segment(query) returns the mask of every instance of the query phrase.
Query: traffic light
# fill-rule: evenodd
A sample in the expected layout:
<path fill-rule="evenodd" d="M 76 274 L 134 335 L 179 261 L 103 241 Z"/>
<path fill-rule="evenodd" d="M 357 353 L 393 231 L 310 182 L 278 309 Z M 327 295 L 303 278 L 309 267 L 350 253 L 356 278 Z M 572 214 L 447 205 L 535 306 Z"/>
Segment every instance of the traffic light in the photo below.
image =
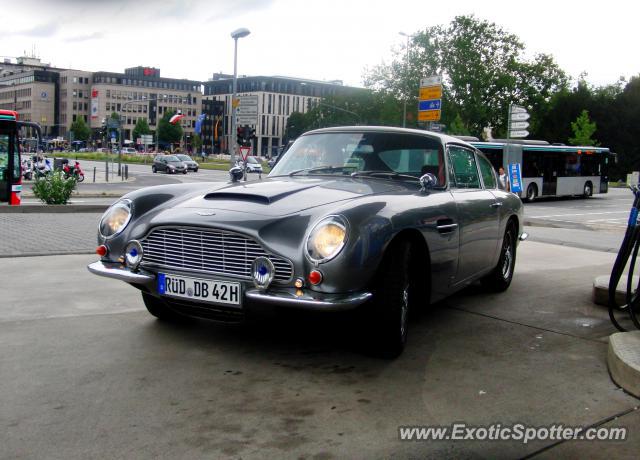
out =
<path fill-rule="evenodd" d="M 237 142 L 239 145 L 243 145 L 244 139 L 244 127 L 237 127 Z"/>
<path fill-rule="evenodd" d="M 256 129 L 254 128 L 250 128 L 249 135 L 249 139 L 251 140 L 256 139 Z"/>

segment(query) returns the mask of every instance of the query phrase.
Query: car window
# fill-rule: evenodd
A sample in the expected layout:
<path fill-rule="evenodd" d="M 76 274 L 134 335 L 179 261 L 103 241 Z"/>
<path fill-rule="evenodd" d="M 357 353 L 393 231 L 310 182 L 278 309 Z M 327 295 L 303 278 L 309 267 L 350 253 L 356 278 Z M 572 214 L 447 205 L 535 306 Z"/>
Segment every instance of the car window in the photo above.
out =
<path fill-rule="evenodd" d="M 449 146 L 449 158 L 453 171 L 455 186 L 459 188 L 480 188 L 480 179 L 478 173 L 475 156 L 474 152 L 465 148 L 454 146 Z"/>
<path fill-rule="evenodd" d="M 490 162 L 485 158 L 480 155 L 477 155 L 477 159 L 479 164 L 482 177 L 485 188 L 489 189 L 493 189 L 497 188 L 497 184 L 494 171 L 492 166 Z"/>
<path fill-rule="evenodd" d="M 174 155 L 170 155 L 165 157 L 164 156 L 164 161 L 167 162 L 179 162 L 180 160 Z"/>
<path fill-rule="evenodd" d="M 444 156 L 440 140 L 429 136 L 387 132 L 356 132 L 321 133 L 301 136 L 286 152 L 271 172 L 271 176 L 285 175 L 298 170 L 327 167 L 339 169 L 338 174 L 348 174 L 359 171 L 390 172 L 413 176 L 418 178 L 426 173 L 432 173 L 438 180 L 438 185 L 443 186 L 446 181 Z"/>

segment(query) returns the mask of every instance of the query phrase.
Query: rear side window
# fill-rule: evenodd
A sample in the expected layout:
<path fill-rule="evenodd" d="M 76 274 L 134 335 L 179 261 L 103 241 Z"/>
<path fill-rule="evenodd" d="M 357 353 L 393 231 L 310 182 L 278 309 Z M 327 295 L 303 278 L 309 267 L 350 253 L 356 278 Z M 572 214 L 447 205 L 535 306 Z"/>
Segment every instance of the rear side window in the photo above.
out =
<path fill-rule="evenodd" d="M 479 155 L 477 155 L 477 159 L 479 163 L 481 173 L 485 189 L 493 189 L 497 188 L 497 185 L 493 168 L 490 162 L 486 159 Z"/>
<path fill-rule="evenodd" d="M 480 181 L 474 152 L 465 148 L 454 146 L 449 146 L 449 157 L 453 172 L 455 184 L 456 188 L 480 188 Z"/>

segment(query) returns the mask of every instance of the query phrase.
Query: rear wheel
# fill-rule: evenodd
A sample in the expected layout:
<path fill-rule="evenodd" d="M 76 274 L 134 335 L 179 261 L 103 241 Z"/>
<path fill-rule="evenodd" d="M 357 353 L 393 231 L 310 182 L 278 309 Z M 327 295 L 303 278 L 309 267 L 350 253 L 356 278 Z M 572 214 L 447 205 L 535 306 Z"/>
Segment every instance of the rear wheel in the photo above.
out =
<path fill-rule="evenodd" d="M 496 266 L 491 273 L 482 279 L 481 283 L 488 289 L 495 292 L 503 292 L 510 286 L 513 276 L 516 258 L 516 232 L 514 224 L 509 224 L 504 236 L 501 249 L 500 257 Z"/>
<path fill-rule="evenodd" d="M 592 196 L 593 192 L 593 187 L 591 182 L 587 182 L 584 186 L 583 195 L 584 198 L 588 198 L 588 197 Z"/>
<path fill-rule="evenodd" d="M 401 354 L 406 345 L 410 305 L 411 279 L 409 271 L 411 247 L 408 242 L 404 241 L 390 247 L 380 267 L 374 290 L 373 307 L 373 326 L 371 330 L 372 335 L 371 340 L 374 351 L 386 358 L 395 358 Z"/>
<path fill-rule="evenodd" d="M 527 188 L 526 195 L 526 199 L 529 203 L 530 202 L 534 201 L 538 195 L 538 189 L 536 184 L 530 184 Z"/>
<path fill-rule="evenodd" d="M 152 171 L 153 173 L 157 173 L 157 169 L 155 165 L 152 166 Z"/>

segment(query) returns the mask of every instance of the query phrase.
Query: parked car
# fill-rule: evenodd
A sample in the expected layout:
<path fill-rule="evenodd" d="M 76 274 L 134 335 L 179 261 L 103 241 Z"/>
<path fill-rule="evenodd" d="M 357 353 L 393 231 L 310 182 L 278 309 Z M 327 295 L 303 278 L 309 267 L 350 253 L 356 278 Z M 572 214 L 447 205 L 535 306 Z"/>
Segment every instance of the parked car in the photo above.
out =
<path fill-rule="evenodd" d="M 397 356 L 404 348 L 407 336 L 409 312 L 444 298 L 478 280 L 491 291 L 506 291 L 513 278 L 518 240 L 523 240 L 523 209 L 519 197 L 498 187 L 496 174 L 487 158 L 470 144 L 455 138 L 425 131 L 398 128 L 356 126 L 316 130 L 301 135 L 264 180 L 231 184 L 195 183 L 160 186 L 130 192 L 106 211 L 99 223 L 98 235 L 100 260 L 88 265 L 89 270 L 98 275 L 124 280 L 140 290 L 148 312 L 162 320 L 175 320 L 187 316 L 234 322 L 267 305 L 321 311 L 358 310 L 373 349 L 386 356 Z"/>
<path fill-rule="evenodd" d="M 165 172 L 168 174 L 176 173 L 180 173 L 187 174 L 187 166 L 174 155 L 159 155 L 154 158 L 152 165 L 152 172 L 155 173 L 159 171 Z"/>
<path fill-rule="evenodd" d="M 123 147 L 121 151 L 123 153 L 121 154 L 125 154 L 134 155 L 138 153 L 138 152 L 135 148 L 125 147 Z"/>
<path fill-rule="evenodd" d="M 247 173 L 263 173 L 263 170 L 261 162 L 255 157 L 253 156 L 248 156 L 246 162 L 247 160 Z"/>
<path fill-rule="evenodd" d="M 199 164 L 188 155 L 184 154 L 177 154 L 178 159 L 184 163 L 187 167 L 188 171 L 190 171 L 197 172 L 199 168 Z"/>

